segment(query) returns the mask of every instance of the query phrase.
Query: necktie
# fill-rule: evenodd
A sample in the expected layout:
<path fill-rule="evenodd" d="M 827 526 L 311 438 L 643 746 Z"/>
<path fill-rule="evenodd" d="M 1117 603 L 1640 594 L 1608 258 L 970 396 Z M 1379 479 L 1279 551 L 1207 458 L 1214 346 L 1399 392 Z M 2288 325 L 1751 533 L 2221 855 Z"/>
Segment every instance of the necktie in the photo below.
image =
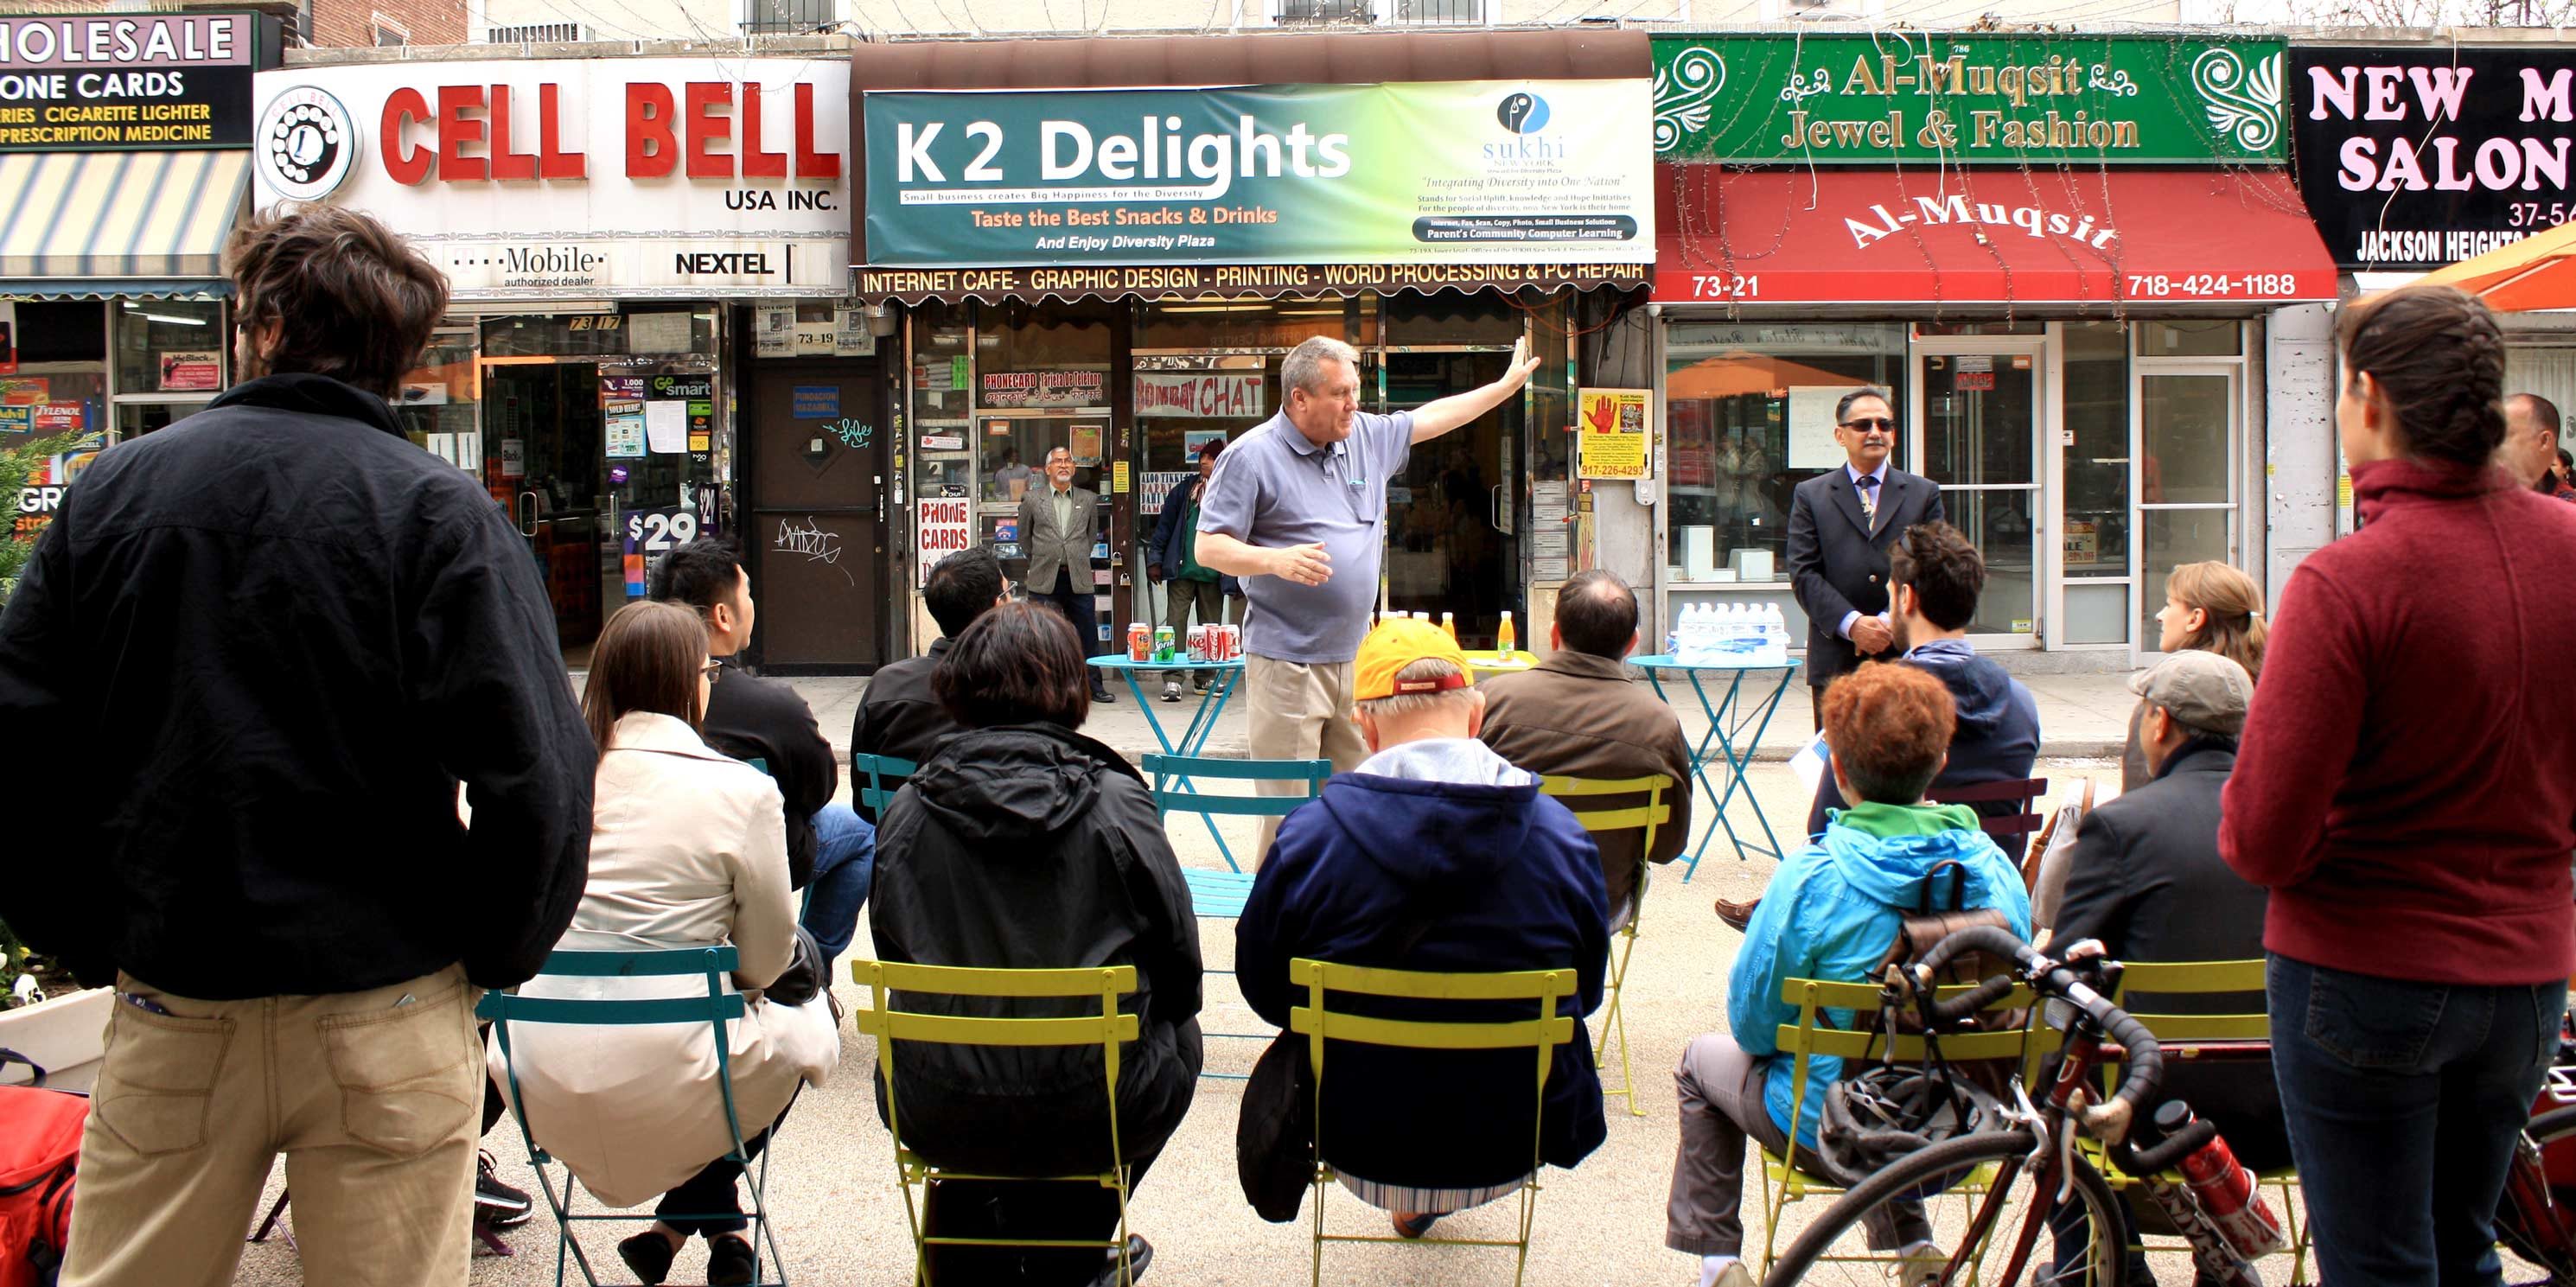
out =
<path fill-rule="evenodd" d="M 1857 478 L 1856 483 L 1866 518 L 1874 526 L 1876 510 L 1875 496 L 1879 480 L 1874 474 Z"/>

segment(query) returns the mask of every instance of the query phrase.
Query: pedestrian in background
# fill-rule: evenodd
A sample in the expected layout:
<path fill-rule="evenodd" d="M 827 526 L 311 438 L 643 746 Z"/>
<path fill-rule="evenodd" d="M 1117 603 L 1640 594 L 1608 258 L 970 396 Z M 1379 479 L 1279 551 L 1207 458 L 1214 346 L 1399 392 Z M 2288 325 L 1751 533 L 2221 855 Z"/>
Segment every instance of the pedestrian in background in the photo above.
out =
<path fill-rule="evenodd" d="M 1223 625 L 1231 619 L 1230 602 L 1244 593 L 1239 582 L 1197 562 L 1194 551 L 1202 485 L 1213 472 L 1226 444 L 1222 438 L 1208 440 L 1197 451 L 1197 474 L 1172 489 L 1158 518 L 1147 554 L 1148 580 L 1167 585 L 1167 623 L 1179 637 L 1186 637 L 1194 610 L 1201 625 Z M 1179 672 L 1166 671 L 1162 696 L 1165 702 L 1179 702 L 1182 697 Z M 1212 670 L 1198 670 L 1192 674 L 1193 690 L 1203 694 L 1215 678 Z"/>
<path fill-rule="evenodd" d="M 2305 557 L 2283 592 L 2235 770 L 2222 795 L 2221 854 L 2239 874 L 2270 889 L 2264 928 L 2274 1065 L 2324 1279 L 2341 1287 L 2498 1282 L 2493 1216 L 2515 1142 L 2557 1046 L 2568 976 L 2576 967 L 2569 861 L 2576 834 L 2576 695 L 2562 675 L 2576 607 L 2558 581 L 2576 560 L 2576 510 L 2524 487 L 2490 464 L 2500 443 L 2504 342 L 2486 306 L 2449 287 L 2412 287 L 2348 305 L 2338 325 L 2344 378 L 2336 413 L 2363 529 Z"/>
<path fill-rule="evenodd" d="M 2205 561 L 2179 565 L 2167 576 L 2167 604 L 2155 615 L 2161 630 L 2157 650 L 2168 654 L 2188 650 L 2212 652 L 2231 659 L 2259 682 L 2267 639 L 2263 591 L 2249 575 L 2221 561 Z M 2133 791 L 2155 779 L 2143 743 L 2142 729 L 2150 705 L 2142 699 L 2133 709 L 2126 736 L 2122 765 L 2122 791 Z"/>
<path fill-rule="evenodd" d="M 472 1012 L 480 989 L 515 986 L 534 975 L 575 910 L 587 857 L 594 753 L 572 701 L 545 592 L 523 539 L 473 477 L 410 443 L 386 400 L 421 353 L 448 298 L 440 271 L 372 218 L 337 207 L 314 206 L 246 221 L 226 252 L 236 294 L 235 385 L 186 421 L 106 450 L 74 486 L 0 619 L 0 727 L 32 753 L 15 770 L 31 807 L 16 818 L 0 913 L 29 943 L 119 993 L 83 1145 L 65 1285 L 108 1287 L 228 1284 L 275 1153 L 285 1153 L 308 1281 L 386 1286 L 465 1283 L 483 1075 Z"/>
<path fill-rule="evenodd" d="M 1073 485 L 1076 464 L 1068 447 L 1051 449 L 1045 460 L 1045 487 L 1031 489 L 1020 502 L 1019 530 L 1027 556 L 1026 586 L 1029 597 L 1049 603 L 1074 626 L 1085 658 L 1104 652 L 1098 635 L 1095 599 L 1097 587 L 1092 555 L 1098 540 L 1098 498 L 1094 492 Z M 1091 701 L 1114 702 L 1099 673 L 1084 666 Z"/>

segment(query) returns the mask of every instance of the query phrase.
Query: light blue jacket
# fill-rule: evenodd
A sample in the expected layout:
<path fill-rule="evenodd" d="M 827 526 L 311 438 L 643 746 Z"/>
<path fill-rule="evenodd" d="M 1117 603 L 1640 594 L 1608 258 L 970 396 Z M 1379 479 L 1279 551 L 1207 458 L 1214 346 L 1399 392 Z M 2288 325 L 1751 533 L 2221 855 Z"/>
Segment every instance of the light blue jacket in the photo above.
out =
<path fill-rule="evenodd" d="M 1981 830 L 1967 806 L 1867 804 L 1833 812 L 1822 839 L 1792 856 L 1776 874 L 1747 929 L 1747 939 L 1731 970 L 1727 1009 L 1735 1042 L 1748 1053 L 1766 1059 L 1766 1107 L 1784 1134 L 1791 1124 L 1792 1067 L 1779 1053 L 1776 1028 L 1797 1021 L 1797 1009 L 1780 998 L 1785 980 L 1861 981 L 1871 977 L 1894 942 L 1902 917 L 1920 907 L 1923 876 L 1944 860 L 1957 859 L 1967 870 L 1958 907 L 2001 909 L 2018 937 L 2030 936 L 2030 903 L 2017 869 Z M 1797 1117 L 1798 1142 L 1813 1149 L 1825 1090 L 1842 1075 L 1842 1059 L 1812 1055 L 1805 1102 Z M 1935 910 L 1949 910 L 1951 877 L 1944 873 L 1935 890 Z M 1854 1027 L 1854 1012 L 1838 1009 L 1826 1011 L 1842 1029 Z"/>

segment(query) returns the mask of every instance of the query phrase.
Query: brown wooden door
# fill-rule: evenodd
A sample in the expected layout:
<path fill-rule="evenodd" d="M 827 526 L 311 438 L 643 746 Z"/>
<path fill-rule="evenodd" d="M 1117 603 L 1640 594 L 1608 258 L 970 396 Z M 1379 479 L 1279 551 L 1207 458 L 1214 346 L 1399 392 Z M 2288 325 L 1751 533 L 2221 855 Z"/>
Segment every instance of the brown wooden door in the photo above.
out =
<path fill-rule="evenodd" d="M 749 530 L 740 534 L 753 560 L 761 664 L 770 669 L 856 672 L 883 663 L 890 606 L 883 581 L 884 514 L 881 510 L 888 449 L 875 362 L 830 361 L 806 363 L 761 363 L 754 367 Z"/>

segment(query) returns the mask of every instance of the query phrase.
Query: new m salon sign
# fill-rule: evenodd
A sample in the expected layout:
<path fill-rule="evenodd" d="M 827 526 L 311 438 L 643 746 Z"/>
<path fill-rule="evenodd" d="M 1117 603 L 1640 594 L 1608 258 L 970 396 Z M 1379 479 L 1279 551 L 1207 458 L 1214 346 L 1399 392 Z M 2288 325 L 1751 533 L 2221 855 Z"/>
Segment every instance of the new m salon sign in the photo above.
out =
<path fill-rule="evenodd" d="M 842 296 L 848 283 L 847 64 L 792 58 L 642 58 L 306 67 L 261 75 L 257 135 L 259 199 L 327 201 L 375 213 L 434 257 L 458 298 Z"/>

